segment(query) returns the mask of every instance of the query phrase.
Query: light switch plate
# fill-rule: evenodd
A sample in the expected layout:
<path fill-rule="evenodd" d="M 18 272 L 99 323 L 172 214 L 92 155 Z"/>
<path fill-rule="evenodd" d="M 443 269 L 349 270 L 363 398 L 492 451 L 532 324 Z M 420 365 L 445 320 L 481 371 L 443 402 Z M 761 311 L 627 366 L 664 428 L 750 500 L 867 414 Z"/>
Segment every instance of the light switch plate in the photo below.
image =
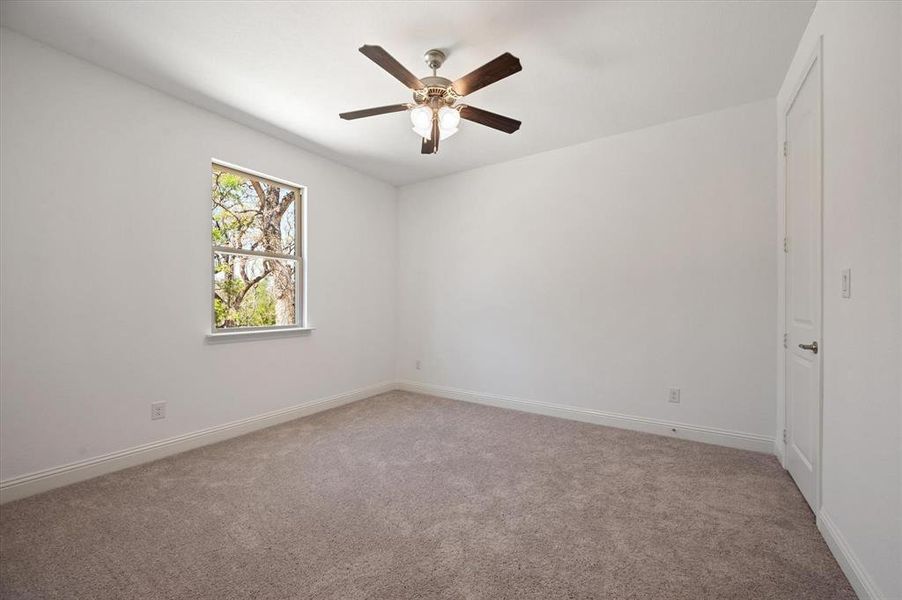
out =
<path fill-rule="evenodd" d="M 841 275 L 841 286 L 842 298 L 851 298 L 851 268 L 847 268 L 842 270 Z"/>

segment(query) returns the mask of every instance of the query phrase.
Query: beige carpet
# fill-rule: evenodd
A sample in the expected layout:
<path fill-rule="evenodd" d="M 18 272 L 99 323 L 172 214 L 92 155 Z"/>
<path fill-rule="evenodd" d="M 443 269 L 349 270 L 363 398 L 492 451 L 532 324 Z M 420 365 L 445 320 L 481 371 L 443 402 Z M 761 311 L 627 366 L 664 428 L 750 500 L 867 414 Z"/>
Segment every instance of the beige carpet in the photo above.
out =
<path fill-rule="evenodd" d="M 855 598 L 852 591 L 826 547 L 799 492 L 772 456 L 399 392 L 393 392 L 235 439 L 0 507 L 0 595 L 5 600 L 17 598 L 219 599 L 591 599 L 814 599 Z"/>

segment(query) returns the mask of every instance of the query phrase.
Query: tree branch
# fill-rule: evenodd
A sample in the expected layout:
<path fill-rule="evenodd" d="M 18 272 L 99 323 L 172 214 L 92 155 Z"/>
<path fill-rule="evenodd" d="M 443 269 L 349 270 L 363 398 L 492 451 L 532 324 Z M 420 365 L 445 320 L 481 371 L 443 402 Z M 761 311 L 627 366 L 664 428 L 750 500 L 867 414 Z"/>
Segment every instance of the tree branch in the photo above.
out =
<path fill-rule="evenodd" d="M 280 220 L 285 213 L 294 201 L 295 199 L 296 192 L 293 190 L 282 199 L 278 208 L 277 213 Z"/>
<path fill-rule="evenodd" d="M 264 262 L 265 266 L 263 272 L 258 276 L 252 279 L 248 278 L 243 264 L 239 272 L 245 283 L 245 288 L 238 295 L 234 304 L 237 309 L 242 303 L 244 298 L 251 289 L 264 278 L 272 272 L 267 262 Z"/>
<path fill-rule="evenodd" d="M 263 207 L 265 203 L 265 192 L 262 186 L 259 181 L 253 179 L 249 179 L 258 197 L 260 206 Z"/>

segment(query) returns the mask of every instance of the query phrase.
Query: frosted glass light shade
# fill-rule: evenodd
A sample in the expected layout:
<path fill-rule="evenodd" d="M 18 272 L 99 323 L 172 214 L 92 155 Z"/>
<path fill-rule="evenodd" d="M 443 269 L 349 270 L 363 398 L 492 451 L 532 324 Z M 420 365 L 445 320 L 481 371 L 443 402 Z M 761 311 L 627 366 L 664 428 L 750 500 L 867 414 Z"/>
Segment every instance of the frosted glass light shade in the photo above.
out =
<path fill-rule="evenodd" d="M 431 108 L 427 106 L 418 106 L 410 111 L 410 116 L 413 127 L 413 131 L 420 137 L 431 141 L 432 129 L 433 112 Z M 460 120 L 459 112 L 455 109 L 445 106 L 438 110 L 439 137 L 440 141 L 446 139 L 457 133 Z"/>
<path fill-rule="evenodd" d="M 450 131 L 452 130 L 456 130 L 460 121 L 460 114 L 456 109 L 445 106 L 439 110 L 438 115 L 439 125 L 441 129 Z"/>
<path fill-rule="evenodd" d="M 421 105 L 414 108 L 410 111 L 410 117 L 412 125 L 416 129 L 427 129 L 431 126 L 433 115 L 432 109 L 430 107 Z"/>

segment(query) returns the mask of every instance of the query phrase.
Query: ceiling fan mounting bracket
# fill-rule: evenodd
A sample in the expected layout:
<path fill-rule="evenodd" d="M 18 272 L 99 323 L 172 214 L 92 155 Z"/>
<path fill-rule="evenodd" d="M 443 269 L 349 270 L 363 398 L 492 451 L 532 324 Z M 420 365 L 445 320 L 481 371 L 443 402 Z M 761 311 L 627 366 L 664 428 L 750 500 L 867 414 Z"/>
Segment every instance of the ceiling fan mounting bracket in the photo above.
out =
<path fill-rule="evenodd" d="M 424 53 L 424 60 L 428 68 L 434 72 L 442 66 L 447 57 L 443 51 L 438 49 L 430 49 Z"/>

